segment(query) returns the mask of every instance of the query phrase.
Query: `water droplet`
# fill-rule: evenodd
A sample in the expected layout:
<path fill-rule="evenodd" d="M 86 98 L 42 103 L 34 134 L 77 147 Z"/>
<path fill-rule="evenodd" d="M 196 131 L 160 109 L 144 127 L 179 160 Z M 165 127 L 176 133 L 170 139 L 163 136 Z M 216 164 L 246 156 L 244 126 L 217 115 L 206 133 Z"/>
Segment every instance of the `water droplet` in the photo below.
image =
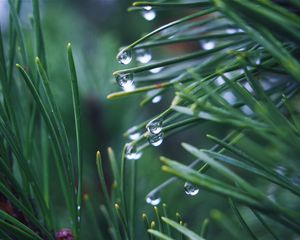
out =
<path fill-rule="evenodd" d="M 131 50 L 122 50 L 118 53 L 117 58 L 118 62 L 125 65 L 129 64 L 131 62 L 132 58 Z"/>
<path fill-rule="evenodd" d="M 77 211 L 80 211 L 81 210 L 81 206 L 79 204 L 77 207 Z"/>
<path fill-rule="evenodd" d="M 151 69 L 149 71 L 154 74 L 159 73 L 161 70 L 162 72 L 163 67 L 159 67 Z"/>
<path fill-rule="evenodd" d="M 151 61 L 152 57 L 152 56 L 149 49 L 137 49 L 135 52 L 136 56 L 136 60 L 141 63 L 145 64 Z"/>
<path fill-rule="evenodd" d="M 151 134 L 157 134 L 161 132 L 162 130 L 162 118 L 158 118 L 160 119 L 155 119 L 151 121 L 146 125 L 147 131 Z"/>
<path fill-rule="evenodd" d="M 154 206 L 158 205 L 161 201 L 161 198 L 159 192 L 155 192 L 157 193 L 147 195 L 146 197 L 146 201 L 147 203 L 152 205 Z"/>
<path fill-rule="evenodd" d="M 160 102 L 162 98 L 162 96 L 161 95 L 157 95 L 159 96 L 155 96 L 152 100 L 152 104 L 153 102 L 154 104 Z"/>
<path fill-rule="evenodd" d="M 116 80 L 119 86 L 120 85 L 123 89 L 125 91 L 129 91 L 134 89 L 135 88 L 133 80 L 133 74 L 131 73 L 127 73 L 123 74 L 119 74 L 116 76 Z"/>
<path fill-rule="evenodd" d="M 140 159 L 141 155 L 142 157 L 142 152 L 138 152 L 137 148 L 136 146 L 129 143 L 130 144 L 126 144 L 125 155 L 125 157 L 129 160 L 136 160 Z"/>
<path fill-rule="evenodd" d="M 141 133 L 137 130 L 137 126 L 136 128 L 135 126 L 133 127 L 128 130 L 129 134 L 129 139 L 133 140 L 137 140 L 141 135 Z"/>
<path fill-rule="evenodd" d="M 161 132 L 157 134 L 150 134 L 148 140 L 151 145 L 156 147 L 162 144 L 164 136 L 163 132 Z"/>
<path fill-rule="evenodd" d="M 192 184 L 188 182 L 187 181 L 184 185 L 184 190 L 187 195 L 189 195 L 194 196 L 198 194 L 199 190 L 199 188 Z"/>
<path fill-rule="evenodd" d="M 215 42 L 211 41 L 201 41 L 201 45 L 204 50 L 210 50 L 214 48 L 215 46 Z"/>
<path fill-rule="evenodd" d="M 145 6 L 144 9 L 143 13 L 142 11 L 142 16 L 148 21 L 150 21 L 154 19 L 155 19 L 156 15 L 156 13 L 152 8 L 151 6 Z"/>

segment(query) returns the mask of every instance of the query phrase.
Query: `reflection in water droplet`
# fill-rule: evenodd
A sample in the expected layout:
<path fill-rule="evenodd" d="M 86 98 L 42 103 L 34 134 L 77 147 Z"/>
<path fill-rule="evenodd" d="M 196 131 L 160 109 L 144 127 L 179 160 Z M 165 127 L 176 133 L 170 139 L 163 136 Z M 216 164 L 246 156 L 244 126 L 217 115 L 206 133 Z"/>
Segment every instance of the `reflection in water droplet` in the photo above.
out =
<path fill-rule="evenodd" d="M 134 89 L 135 88 L 133 80 L 133 74 L 131 73 L 127 73 L 123 74 L 119 74 L 116 76 L 116 80 L 119 86 L 120 85 L 123 89 L 125 91 L 129 91 Z"/>
<path fill-rule="evenodd" d="M 146 201 L 147 203 L 152 205 L 154 206 L 158 205 L 161 201 L 161 198 L 159 192 L 155 192 L 157 193 L 147 195 L 146 197 Z"/>
<path fill-rule="evenodd" d="M 154 74 L 159 73 L 161 70 L 162 72 L 163 67 L 159 67 L 151 69 L 149 71 Z"/>
<path fill-rule="evenodd" d="M 128 130 L 129 134 L 129 139 L 133 140 L 137 140 L 141 135 L 141 133 L 137 130 L 137 126 L 136 128 L 135 126 L 133 127 Z"/>
<path fill-rule="evenodd" d="M 125 51 L 122 50 L 118 53 L 117 58 L 118 62 L 125 65 L 129 64 L 131 62 L 132 58 L 131 50 L 127 50 Z"/>
<path fill-rule="evenodd" d="M 152 100 L 152 104 L 153 102 L 154 104 L 160 102 L 162 98 L 162 96 L 161 95 L 157 95 L 159 96 L 155 96 Z"/>
<path fill-rule="evenodd" d="M 129 160 L 136 160 L 140 159 L 141 155 L 142 157 L 142 152 L 138 152 L 137 149 L 137 147 L 131 144 L 126 144 L 125 153 L 125 157 Z"/>
<path fill-rule="evenodd" d="M 201 41 L 201 45 L 204 50 L 210 50 L 214 48 L 215 46 L 215 42 L 211 41 Z"/>
<path fill-rule="evenodd" d="M 151 61 L 152 57 L 152 56 L 149 49 L 137 49 L 135 52 L 136 56 L 136 60 L 141 63 L 145 64 Z"/>
<path fill-rule="evenodd" d="M 157 146 L 161 145 L 163 141 L 164 136 L 163 132 L 161 132 L 157 134 L 150 134 L 148 140 L 151 145 L 156 147 Z"/>
<path fill-rule="evenodd" d="M 158 118 L 160 119 L 155 119 L 151 121 L 146 125 L 147 131 L 151 134 L 157 134 L 161 132 L 162 130 L 162 118 Z"/>
<path fill-rule="evenodd" d="M 198 194 L 199 190 L 199 188 L 192 184 L 188 182 L 187 181 L 184 185 L 184 190 L 187 195 L 189 195 L 194 196 Z"/>
<path fill-rule="evenodd" d="M 150 6 L 145 6 L 144 8 L 144 12 L 143 10 L 142 15 L 144 18 L 145 19 L 148 21 L 150 21 L 154 19 L 155 19 L 156 15 L 156 13 L 153 9 L 152 11 L 152 7 Z"/>

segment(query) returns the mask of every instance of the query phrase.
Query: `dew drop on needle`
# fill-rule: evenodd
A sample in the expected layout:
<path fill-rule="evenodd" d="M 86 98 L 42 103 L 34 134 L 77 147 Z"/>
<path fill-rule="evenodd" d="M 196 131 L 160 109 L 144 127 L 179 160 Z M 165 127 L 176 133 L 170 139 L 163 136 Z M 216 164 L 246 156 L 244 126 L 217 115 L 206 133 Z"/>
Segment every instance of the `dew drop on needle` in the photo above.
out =
<path fill-rule="evenodd" d="M 163 141 L 164 137 L 164 133 L 162 132 L 161 132 L 157 134 L 150 134 L 148 138 L 148 140 L 151 145 L 156 147 L 161 145 Z"/>
<path fill-rule="evenodd" d="M 120 74 L 116 75 L 116 82 L 117 82 L 119 86 L 121 86 L 124 91 L 129 91 L 135 89 L 133 78 L 133 74 L 131 73 L 123 73 L 125 74 Z"/>
<path fill-rule="evenodd" d="M 189 195 L 194 196 L 198 194 L 199 190 L 199 188 L 192 184 L 188 182 L 187 181 L 184 185 L 184 190 L 187 195 Z"/>
<path fill-rule="evenodd" d="M 150 134 L 157 134 L 161 132 L 162 130 L 162 124 L 163 122 L 161 118 L 157 119 L 155 119 L 149 122 L 146 126 L 147 130 L 149 133 Z"/>
<path fill-rule="evenodd" d="M 151 194 L 147 195 L 146 200 L 147 203 L 152 205 L 154 206 L 158 205 L 161 201 L 161 198 L 159 192 L 158 192 Z"/>
<path fill-rule="evenodd" d="M 125 150 L 125 155 L 126 159 L 131 160 L 137 160 L 141 158 L 142 154 L 142 152 L 137 150 L 137 147 L 136 146 L 129 143 L 127 145 L 126 143 Z"/>
<path fill-rule="evenodd" d="M 118 62 L 124 65 L 126 65 L 130 63 L 132 59 L 132 57 L 131 50 L 122 50 L 118 53 L 117 58 Z"/>
<path fill-rule="evenodd" d="M 151 20 L 155 19 L 156 15 L 156 13 L 152 8 L 151 6 L 145 6 L 144 9 L 143 13 L 142 11 L 142 16 L 143 16 L 145 20 L 149 21 L 153 21 Z"/>

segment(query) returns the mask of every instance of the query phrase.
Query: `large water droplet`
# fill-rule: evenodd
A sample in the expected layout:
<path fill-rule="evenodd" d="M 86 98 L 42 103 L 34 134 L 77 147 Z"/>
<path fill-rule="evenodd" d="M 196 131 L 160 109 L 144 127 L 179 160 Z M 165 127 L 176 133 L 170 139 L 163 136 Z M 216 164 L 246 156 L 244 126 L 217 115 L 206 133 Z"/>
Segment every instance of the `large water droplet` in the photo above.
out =
<path fill-rule="evenodd" d="M 189 195 L 194 196 L 198 194 L 199 190 L 199 188 L 192 184 L 188 182 L 187 181 L 184 185 L 184 190 L 187 195 Z"/>
<path fill-rule="evenodd" d="M 131 50 L 122 50 L 118 53 L 117 58 L 118 62 L 125 65 L 129 64 L 131 62 L 132 58 Z"/>
<path fill-rule="evenodd" d="M 150 134 L 148 138 L 148 140 L 151 145 L 156 147 L 162 144 L 164 136 L 163 132 L 161 132 L 157 134 Z"/>
<path fill-rule="evenodd" d="M 214 48 L 215 46 L 215 42 L 211 41 L 203 41 L 205 40 L 201 41 L 201 45 L 204 50 L 210 50 Z"/>
<path fill-rule="evenodd" d="M 138 152 L 137 149 L 137 147 L 131 144 L 126 144 L 125 151 L 125 157 L 129 160 L 136 160 L 140 159 L 141 155 L 142 157 L 142 152 Z"/>
<path fill-rule="evenodd" d="M 151 6 L 145 6 L 144 9 L 143 13 L 142 11 L 142 16 L 148 21 L 150 21 L 154 19 L 155 19 L 156 15 L 156 13 L 152 8 Z"/>
<path fill-rule="evenodd" d="M 145 64 L 151 61 L 152 57 L 152 56 L 149 49 L 137 49 L 135 52 L 136 56 L 136 60 L 141 63 Z"/>
<path fill-rule="evenodd" d="M 151 134 L 157 134 L 161 132 L 162 130 L 162 118 L 158 118 L 160 119 L 155 119 L 151 121 L 146 125 L 147 131 Z"/>
<path fill-rule="evenodd" d="M 161 201 L 161 198 L 159 192 L 155 192 L 157 193 L 147 195 L 146 197 L 146 201 L 147 203 L 152 205 L 154 206 L 158 205 Z"/>
<path fill-rule="evenodd" d="M 116 76 L 116 80 L 119 86 L 120 85 L 123 89 L 125 91 L 129 91 L 134 89 L 135 88 L 133 80 L 133 74 L 131 73 L 127 73 L 123 74 L 119 74 Z"/>
<path fill-rule="evenodd" d="M 133 126 L 135 127 L 133 127 L 128 130 L 129 134 L 129 139 L 133 140 L 137 140 L 141 135 L 142 134 L 138 131 L 137 127 Z"/>

